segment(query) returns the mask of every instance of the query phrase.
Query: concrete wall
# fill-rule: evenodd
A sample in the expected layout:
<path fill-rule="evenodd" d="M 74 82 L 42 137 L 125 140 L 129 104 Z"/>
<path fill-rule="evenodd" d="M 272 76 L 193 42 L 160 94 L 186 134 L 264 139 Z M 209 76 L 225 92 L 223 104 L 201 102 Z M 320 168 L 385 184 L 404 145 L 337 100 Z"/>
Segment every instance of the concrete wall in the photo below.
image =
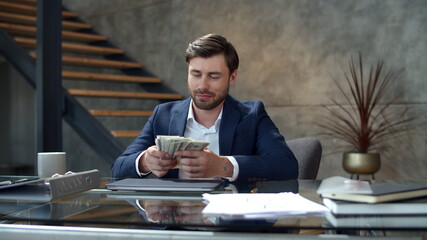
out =
<path fill-rule="evenodd" d="M 186 66 L 183 55 L 188 43 L 200 36 L 213 32 L 223 34 L 235 45 L 241 59 L 237 82 L 231 93 L 240 100 L 258 99 L 264 102 L 270 115 L 287 139 L 308 136 L 318 136 L 322 141 L 324 152 L 318 177 L 322 178 L 334 175 L 350 176 L 341 168 L 342 149 L 338 148 L 340 141 L 319 135 L 322 130 L 315 123 L 327 114 L 321 105 L 331 105 L 331 98 L 344 102 L 332 80 L 331 75 L 344 82 L 342 71 L 347 71 L 350 58 L 361 52 L 367 65 L 374 64 L 380 59 L 385 60 L 386 69 L 402 70 L 400 77 L 390 92 L 393 96 L 400 93 L 404 96 L 394 108 L 410 107 L 409 116 L 416 116 L 417 120 L 404 135 L 393 138 L 389 143 L 389 148 L 382 152 L 382 166 L 377 178 L 425 178 L 427 171 L 426 147 L 427 137 L 426 123 L 427 105 L 427 55 L 427 2 L 423 0 L 360 0 L 356 1 L 344 0 L 214 0 L 63 0 L 65 6 L 93 26 L 96 31 L 107 36 L 112 43 L 121 48 L 169 85 L 183 94 L 187 94 L 186 79 Z M 77 139 L 74 143 L 66 143 L 71 152 L 78 144 Z"/>

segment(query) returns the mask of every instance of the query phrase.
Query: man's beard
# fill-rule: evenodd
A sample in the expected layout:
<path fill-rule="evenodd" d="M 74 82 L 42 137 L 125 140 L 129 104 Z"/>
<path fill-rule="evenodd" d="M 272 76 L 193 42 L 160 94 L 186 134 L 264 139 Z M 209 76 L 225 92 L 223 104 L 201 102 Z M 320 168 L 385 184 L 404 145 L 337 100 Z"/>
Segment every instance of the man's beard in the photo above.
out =
<path fill-rule="evenodd" d="M 211 110 L 215 108 L 221 104 L 225 99 L 227 96 L 229 92 L 229 88 L 227 85 L 227 88 L 222 92 L 218 94 L 220 95 L 215 95 L 215 94 L 206 90 L 195 90 L 192 92 L 190 91 L 191 96 L 196 107 L 203 110 Z M 203 100 L 200 100 L 195 97 L 198 94 L 208 94 L 214 98 L 212 99 L 207 101 Z"/>

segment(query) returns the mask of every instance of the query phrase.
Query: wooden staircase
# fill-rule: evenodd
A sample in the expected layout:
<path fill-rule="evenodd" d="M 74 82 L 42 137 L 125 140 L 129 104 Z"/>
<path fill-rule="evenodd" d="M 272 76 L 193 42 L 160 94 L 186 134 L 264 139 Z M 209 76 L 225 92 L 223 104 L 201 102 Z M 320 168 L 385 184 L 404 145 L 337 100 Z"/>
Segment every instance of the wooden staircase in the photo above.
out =
<path fill-rule="evenodd" d="M 166 101 L 182 99 L 182 96 L 162 84 L 161 80 L 144 70 L 142 64 L 131 60 L 126 56 L 124 50 L 110 45 L 107 38 L 94 32 L 91 25 L 80 21 L 75 13 L 63 10 L 62 15 L 62 59 L 63 69 L 62 74 L 64 86 L 70 94 L 77 98 L 85 107 L 85 99 L 90 98 L 92 108 L 95 100 L 101 102 L 107 99 L 115 101 L 123 101 L 134 99 L 145 101 L 149 100 Z M 16 43 L 27 50 L 31 57 L 36 58 L 35 48 L 36 44 L 36 0 L 0 0 L 0 29 L 8 33 Z M 151 109 L 115 109 L 87 109 L 91 114 L 102 122 L 102 118 L 109 117 L 139 117 L 147 119 L 152 113 Z M 110 129 L 112 135 L 118 138 L 133 138 L 137 136 L 145 122 L 141 122 L 137 129 L 127 129 L 123 127 L 119 129 Z M 121 86 L 116 84 L 133 84 L 132 91 L 117 91 Z M 74 87 L 83 85 L 87 86 L 93 83 L 97 84 L 89 89 Z M 110 87 L 103 88 L 103 83 Z M 159 89 L 158 93 L 152 89 Z M 149 85 L 148 89 L 143 87 Z"/>

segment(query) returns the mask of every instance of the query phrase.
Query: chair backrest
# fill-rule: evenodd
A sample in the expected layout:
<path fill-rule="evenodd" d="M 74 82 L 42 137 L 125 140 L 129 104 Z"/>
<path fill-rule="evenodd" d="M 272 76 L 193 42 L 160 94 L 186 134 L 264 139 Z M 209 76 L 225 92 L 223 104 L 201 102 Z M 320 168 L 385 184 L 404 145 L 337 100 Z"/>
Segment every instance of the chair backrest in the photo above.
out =
<path fill-rule="evenodd" d="M 316 179 L 320 163 L 322 152 L 322 147 L 320 142 L 317 138 L 311 137 L 305 137 L 303 138 L 299 138 L 286 141 L 289 147 L 294 154 L 298 162 L 299 166 L 299 179 Z"/>

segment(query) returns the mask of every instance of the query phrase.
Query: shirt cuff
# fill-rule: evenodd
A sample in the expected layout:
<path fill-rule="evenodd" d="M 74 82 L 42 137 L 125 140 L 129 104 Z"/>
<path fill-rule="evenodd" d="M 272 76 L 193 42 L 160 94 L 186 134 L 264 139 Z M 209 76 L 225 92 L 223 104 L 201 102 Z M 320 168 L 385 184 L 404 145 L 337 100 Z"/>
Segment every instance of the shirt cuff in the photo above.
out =
<path fill-rule="evenodd" d="M 232 177 L 228 177 L 225 179 L 227 179 L 231 182 L 236 180 L 239 172 L 239 166 L 236 160 L 233 156 L 226 156 L 231 163 L 232 163 L 233 167 L 233 173 Z"/>
<path fill-rule="evenodd" d="M 135 161 L 135 167 L 137 174 L 141 177 L 143 177 L 148 175 L 152 172 L 150 171 L 146 173 L 141 173 L 139 170 L 139 163 L 140 159 L 142 156 L 146 151 L 144 151 L 140 153 L 137 157 Z"/>

